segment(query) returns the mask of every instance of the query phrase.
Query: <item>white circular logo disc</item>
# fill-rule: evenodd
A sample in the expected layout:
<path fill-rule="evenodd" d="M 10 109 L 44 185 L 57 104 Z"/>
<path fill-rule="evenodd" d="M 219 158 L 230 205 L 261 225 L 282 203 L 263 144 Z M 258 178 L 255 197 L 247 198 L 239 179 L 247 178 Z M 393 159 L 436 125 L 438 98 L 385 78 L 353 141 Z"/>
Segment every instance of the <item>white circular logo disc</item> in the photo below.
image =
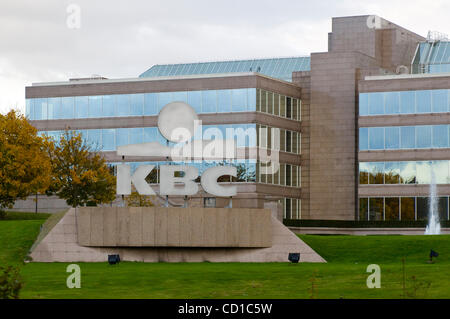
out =
<path fill-rule="evenodd" d="M 194 136 L 195 130 L 195 120 L 198 120 L 198 117 L 194 109 L 189 105 L 183 102 L 171 102 L 164 106 L 159 113 L 158 120 L 158 128 L 163 137 L 172 142 L 184 142 L 190 139 Z M 176 134 L 179 136 L 174 136 L 172 135 L 176 129 L 184 129 L 191 134 L 189 136 L 180 136 L 180 134 Z"/>

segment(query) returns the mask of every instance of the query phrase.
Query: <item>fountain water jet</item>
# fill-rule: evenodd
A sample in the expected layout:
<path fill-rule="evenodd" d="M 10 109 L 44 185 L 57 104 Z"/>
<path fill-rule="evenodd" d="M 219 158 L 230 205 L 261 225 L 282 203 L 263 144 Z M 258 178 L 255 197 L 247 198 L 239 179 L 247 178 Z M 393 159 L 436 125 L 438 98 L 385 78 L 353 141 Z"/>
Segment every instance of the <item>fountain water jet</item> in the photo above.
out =
<path fill-rule="evenodd" d="M 429 205 L 428 220 L 428 224 L 425 231 L 425 235 L 440 235 L 440 227 L 438 207 L 438 200 L 436 192 L 436 180 L 434 171 L 431 167 L 431 173 L 430 194 Z"/>

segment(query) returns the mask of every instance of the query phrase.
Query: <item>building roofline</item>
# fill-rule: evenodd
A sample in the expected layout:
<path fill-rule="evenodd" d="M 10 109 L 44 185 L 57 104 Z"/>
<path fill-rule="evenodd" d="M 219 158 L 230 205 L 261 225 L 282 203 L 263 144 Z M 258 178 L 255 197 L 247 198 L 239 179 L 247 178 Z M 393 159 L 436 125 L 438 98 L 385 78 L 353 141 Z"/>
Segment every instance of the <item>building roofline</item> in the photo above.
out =
<path fill-rule="evenodd" d="M 366 81 L 389 80 L 406 79 L 420 79 L 425 78 L 446 77 L 450 77 L 450 72 L 446 72 L 444 73 L 436 73 L 414 74 L 409 74 L 387 75 L 367 76 L 363 79 Z"/>

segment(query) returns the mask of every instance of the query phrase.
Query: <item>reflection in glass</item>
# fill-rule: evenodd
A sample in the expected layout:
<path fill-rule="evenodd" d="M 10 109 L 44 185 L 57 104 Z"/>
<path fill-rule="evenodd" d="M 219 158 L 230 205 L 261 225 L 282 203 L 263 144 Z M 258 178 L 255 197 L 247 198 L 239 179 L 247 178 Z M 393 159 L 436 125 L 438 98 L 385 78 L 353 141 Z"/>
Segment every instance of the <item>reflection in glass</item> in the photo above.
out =
<path fill-rule="evenodd" d="M 415 184 L 416 182 L 416 163 L 414 162 L 399 162 L 400 182 L 402 184 Z"/>
<path fill-rule="evenodd" d="M 369 220 L 375 220 L 380 221 L 378 220 L 383 220 L 383 209 L 384 207 L 383 202 L 383 198 L 370 198 L 369 201 Z"/>
<path fill-rule="evenodd" d="M 429 161 L 423 161 L 421 162 L 416 162 L 416 169 L 417 183 L 420 184 L 430 184 L 431 180 L 431 162 Z"/>
<path fill-rule="evenodd" d="M 386 127 L 385 130 L 386 137 L 385 138 L 385 148 L 388 149 L 397 149 L 400 147 L 399 134 L 400 130 L 399 127 Z"/>
<path fill-rule="evenodd" d="M 88 97 L 86 96 L 78 96 L 76 97 L 75 98 L 75 118 L 87 118 L 88 116 Z"/>
<path fill-rule="evenodd" d="M 385 163 L 382 162 L 378 163 L 367 163 L 369 170 L 369 184 L 383 184 L 384 170 L 384 164 Z"/>
<path fill-rule="evenodd" d="M 413 197 L 402 197 L 401 200 L 401 220 L 414 220 L 415 218 L 415 198 Z"/>
<path fill-rule="evenodd" d="M 379 150 L 384 149 L 384 127 L 372 127 L 370 128 L 369 129 L 369 148 L 373 150 Z"/>
<path fill-rule="evenodd" d="M 419 90 L 421 91 L 416 91 L 416 98 L 417 102 L 416 107 L 417 113 L 427 113 L 431 112 L 431 91 L 429 90 Z"/>
<path fill-rule="evenodd" d="M 400 113 L 406 114 L 410 114 L 415 113 L 415 92 L 413 91 L 404 91 L 400 92 Z"/>
<path fill-rule="evenodd" d="M 360 198 L 359 201 L 359 220 L 368 220 L 368 198 Z"/>
<path fill-rule="evenodd" d="M 368 98 L 369 94 L 367 93 L 360 93 L 359 96 L 359 114 L 360 116 L 364 116 L 368 115 Z"/>
<path fill-rule="evenodd" d="M 426 220 L 428 219 L 429 203 L 429 197 L 417 197 L 417 220 Z"/>
<path fill-rule="evenodd" d="M 416 126 L 416 147 L 419 148 L 430 148 L 432 144 L 431 137 L 431 126 Z"/>
<path fill-rule="evenodd" d="M 449 146 L 448 125 L 434 125 L 432 126 L 432 130 L 433 140 L 432 147 L 437 148 L 445 148 Z"/>
<path fill-rule="evenodd" d="M 385 181 L 384 179 L 385 184 L 398 184 L 400 180 L 400 172 L 399 163 L 397 162 L 386 162 L 385 165 L 385 177 L 384 175 Z"/>
<path fill-rule="evenodd" d="M 400 127 L 400 134 L 401 138 L 400 143 L 400 147 L 403 149 L 414 148 L 415 146 L 415 127 L 410 127 L 406 126 L 404 127 Z"/>
<path fill-rule="evenodd" d="M 386 92 L 385 101 L 385 114 L 398 114 L 400 111 L 400 105 L 399 92 Z"/>
<path fill-rule="evenodd" d="M 89 96 L 89 109 L 88 113 L 90 118 L 95 118 L 102 117 L 102 97 L 100 96 Z"/>
<path fill-rule="evenodd" d="M 448 105 L 449 101 L 448 94 L 449 90 L 433 90 L 432 93 L 432 103 L 433 101 L 432 110 L 434 112 L 447 112 L 448 110 Z"/>
<path fill-rule="evenodd" d="M 207 90 L 209 91 L 204 91 L 202 95 L 202 112 L 205 113 L 215 113 L 217 112 L 216 103 L 217 105 L 216 95 L 216 91 L 214 90 Z"/>
<path fill-rule="evenodd" d="M 102 116 L 107 117 L 114 117 L 115 115 L 115 96 L 113 95 L 104 95 L 102 98 Z"/>
<path fill-rule="evenodd" d="M 368 184 L 369 171 L 369 167 L 368 163 L 362 162 L 360 162 L 359 165 L 359 183 L 362 184 Z"/>
<path fill-rule="evenodd" d="M 144 99 L 144 95 L 142 94 L 131 94 L 130 97 L 130 114 L 128 115 L 135 116 L 141 116 L 143 115 Z"/>
<path fill-rule="evenodd" d="M 359 131 L 359 149 L 360 151 L 369 149 L 368 148 L 368 128 L 360 128 Z"/>
<path fill-rule="evenodd" d="M 400 207 L 399 205 L 400 201 L 398 197 L 389 197 L 385 198 L 385 220 L 399 220 L 400 216 L 399 211 Z"/>
<path fill-rule="evenodd" d="M 369 115 L 379 115 L 384 114 L 384 94 L 381 92 L 375 92 L 377 93 L 372 93 L 369 97 Z"/>

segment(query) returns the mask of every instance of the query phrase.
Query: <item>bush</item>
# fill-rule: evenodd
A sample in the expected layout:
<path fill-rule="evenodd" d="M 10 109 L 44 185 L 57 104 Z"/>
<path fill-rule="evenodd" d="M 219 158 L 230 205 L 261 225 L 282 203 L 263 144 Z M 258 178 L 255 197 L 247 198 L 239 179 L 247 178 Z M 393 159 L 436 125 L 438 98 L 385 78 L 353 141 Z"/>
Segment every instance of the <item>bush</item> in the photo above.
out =
<path fill-rule="evenodd" d="M 0 299 L 18 299 L 20 290 L 22 287 L 22 280 L 19 274 L 19 268 L 9 266 L 7 267 L 0 267 Z"/>
<path fill-rule="evenodd" d="M 7 216 L 6 212 L 0 209 L 0 220 L 2 220 L 6 219 L 6 214 Z"/>
<path fill-rule="evenodd" d="M 388 221 L 368 221 L 346 220 L 306 220 L 284 219 L 283 221 L 284 225 L 294 227 L 320 227 L 343 228 L 425 228 L 428 222 L 423 220 L 419 221 L 410 220 L 412 221 L 405 220 L 401 221 L 396 220 Z M 441 227 L 450 227 L 450 221 L 441 221 Z"/>

